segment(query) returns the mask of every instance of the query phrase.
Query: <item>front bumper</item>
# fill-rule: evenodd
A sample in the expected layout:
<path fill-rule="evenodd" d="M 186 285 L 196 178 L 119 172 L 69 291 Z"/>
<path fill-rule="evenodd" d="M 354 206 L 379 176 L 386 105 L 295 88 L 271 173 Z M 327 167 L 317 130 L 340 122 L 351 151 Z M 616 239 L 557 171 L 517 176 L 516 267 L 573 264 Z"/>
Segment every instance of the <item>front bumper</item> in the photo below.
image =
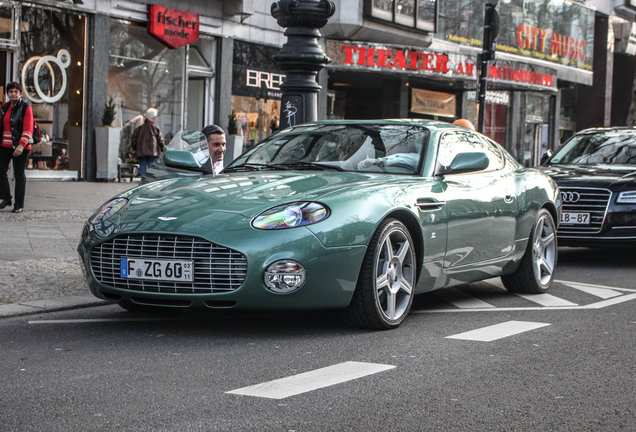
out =
<path fill-rule="evenodd" d="M 120 232 L 115 236 L 100 238 L 86 227 L 78 250 L 86 271 L 86 281 L 92 293 L 98 298 L 118 302 L 131 302 L 136 304 L 179 308 L 277 310 L 341 309 L 350 304 L 367 247 L 361 245 L 327 248 L 306 228 L 297 228 L 285 230 L 256 230 L 249 226 L 242 227 L 251 230 L 248 236 L 242 236 L 231 242 L 227 233 L 219 233 L 216 239 L 198 233 L 198 237 L 241 253 L 247 258 L 247 269 L 244 281 L 237 289 L 228 292 L 198 293 L 147 291 L 112 286 L 100 281 L 93 270 L 92 250 L 98 245 L 115 237 L 130 233 Z M 280 259 L 291 259 L 302 264 L 307 271 L 307 279 L 303 286 L 294 292 L 282 294 L 268 290 L 263 281 L 263 273 L 270 264 Z"/>

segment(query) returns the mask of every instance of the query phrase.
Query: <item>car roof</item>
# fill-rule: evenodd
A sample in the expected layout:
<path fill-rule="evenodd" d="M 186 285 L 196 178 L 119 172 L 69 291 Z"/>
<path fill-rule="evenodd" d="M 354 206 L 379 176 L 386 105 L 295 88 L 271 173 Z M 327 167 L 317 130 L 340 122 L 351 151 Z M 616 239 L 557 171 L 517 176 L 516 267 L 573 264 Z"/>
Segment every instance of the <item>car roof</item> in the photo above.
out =
<path fill-rule="evenodd" d="M 619 127 L 611 127 L 605 128 L 607 127 L 591 128 L 585 129 L 578 132 L 574 135 L 585 134 L 591 134 L 611 132 L 618 132 L 622 131 L 627 132 L 636 132 L 636 127 L 624 126 Z"/>

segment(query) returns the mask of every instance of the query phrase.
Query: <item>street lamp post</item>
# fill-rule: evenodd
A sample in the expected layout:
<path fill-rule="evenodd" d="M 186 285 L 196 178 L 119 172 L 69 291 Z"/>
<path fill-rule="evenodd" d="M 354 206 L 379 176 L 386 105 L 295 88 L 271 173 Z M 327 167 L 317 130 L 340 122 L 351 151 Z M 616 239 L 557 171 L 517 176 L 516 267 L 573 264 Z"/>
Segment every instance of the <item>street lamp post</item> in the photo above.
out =
<path fill-rule="evenodd" d="M 285 72 L 285 80 L 280 86 L 282 93 L 280 124 L 281 129 L 312 121 L 317 120 L 317 94 L 322 87 L 316 83 L 316 74 L 331 61 L 317 41 L 321 36 L 320 29 L 326 25 L 328 20 L 335 12 L 335 4 L 329 0 L 281 0 L 272 4 L 271 13 L 281 27 L 286 28 L 285 35 L 287 39 L 280 52 L 274 56 L 275 60 Z"/>

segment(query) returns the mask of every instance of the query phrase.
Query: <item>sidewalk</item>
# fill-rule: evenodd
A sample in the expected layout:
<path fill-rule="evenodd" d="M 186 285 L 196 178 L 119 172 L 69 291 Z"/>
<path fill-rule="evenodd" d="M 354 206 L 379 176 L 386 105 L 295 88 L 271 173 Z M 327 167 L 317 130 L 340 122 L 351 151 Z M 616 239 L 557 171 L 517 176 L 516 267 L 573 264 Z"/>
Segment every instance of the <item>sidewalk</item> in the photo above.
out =
<path fill-rule="evenodd" d="M 137 182 L 108 183 L 104 182 L 52 181 L 32 181 L 27 181 L 27 190 L 23 214 L 12 214 L 10 206 L 0 211 L 0 318 L 10 316 L 51 311 L 98 304 L 103 302 L 90 294 L 82 278 L 76 250 L 84 223 L 91 214 L 112 196 L 136 186 Z M 11 182 L 12 192 L 15 185 Z"/>

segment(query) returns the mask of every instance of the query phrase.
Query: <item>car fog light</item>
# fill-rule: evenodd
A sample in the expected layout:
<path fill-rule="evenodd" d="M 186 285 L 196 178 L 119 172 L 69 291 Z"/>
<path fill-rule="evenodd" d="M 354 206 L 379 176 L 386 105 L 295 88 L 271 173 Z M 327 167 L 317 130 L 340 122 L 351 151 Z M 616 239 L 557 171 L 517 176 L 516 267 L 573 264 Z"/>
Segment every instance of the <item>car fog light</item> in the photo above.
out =
<path fill-rule="evenodd" d="M 281 260 L 273 263 L 267 268 L 264 274 L 264 281 L 267 288 L 276 293 L 287 293 L 292 292 L 301 287 L 304 283 L 306 279 L 306 271 L 302 265 L 292 260 Z"/>

